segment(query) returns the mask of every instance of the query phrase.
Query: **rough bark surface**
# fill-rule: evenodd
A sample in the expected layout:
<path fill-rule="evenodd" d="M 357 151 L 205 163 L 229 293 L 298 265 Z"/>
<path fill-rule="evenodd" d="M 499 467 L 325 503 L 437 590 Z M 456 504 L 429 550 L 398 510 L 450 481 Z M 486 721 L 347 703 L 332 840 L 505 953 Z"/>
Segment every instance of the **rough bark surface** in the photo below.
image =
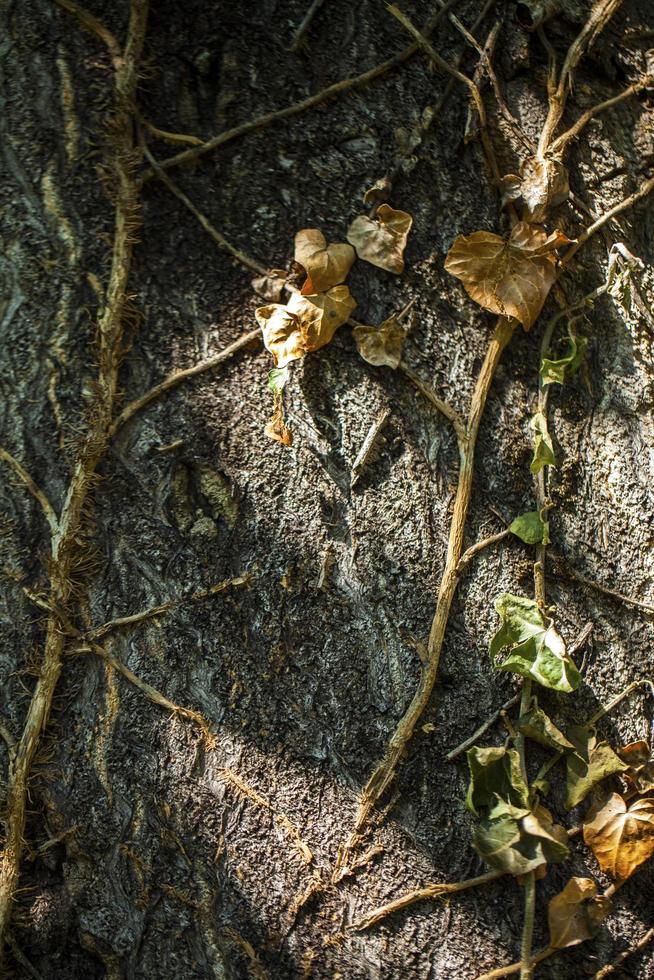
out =
<path fill-rule="evenodd" d="M 481 873 L 465 809 L 466 766 L 444 756 L 513 693 L 514 682 L 491 669 L 486 645 L 497 623 L 491 600 L 500 591 L 532 593 L 532 554 L 511 539 L 475 559 L 455 598 L 437 690 L 392 791 L 396 804 L 369 840 L 384 850 L 336 886 L 329 884 L 337 848 L 353 826 L 357 797 L 415 689 L 421 662 L 407 637 L 427 634 L 444 559 L 458 453 L 451 429 L 402 375 L 365 365 L 345 327 L 330 345 L 301 362 L 285 395 L 296 444 L 290 451 L 263 438 L 272 400 L 265 386 L 270 356 L 257 344 L 149 406 L 118 434 L 93 492 L 88 560 L 79 570 L 78 626 L 96 625 L 250 572 L 250 582 L 108 637 L 111 653 L 176 703 L 202 712 L 218 737 L 210 750 L 192 725 L 154 705 L 101 658 L 69 652 L 31 791 L 26 853 L 12 931 L 16 976 L 27 976 L 24 958 L 47 980 L 102 977 L 467 978 L 517 957 L 523 896 L 513 881 L 410 909 L 365 934 L 346 931 L 360 915 L 414 886 Z M 2 230 L 0 314 L 0 442 L 23 463 L 59 512 L 94 373 L 94 323 L 114 219 L 101 174 L 112 68 L 106 49 L 62 10 L 41 0 L 0 7 Z M 230 242 L 269 267 L 286 266 L 298 228 L 317 227 L 341 242 L 366 190 L 405 148 L 447 84 L 418 53 L 390 74 L 326 104 L 233 141 L 173 177 Z M 287 50 L 308 4 L 301 0 L 216 5 L 166 0 L 152 5 L 138 106 L 158 128 L 207 137 L 384 61 L 409 42 L 382 3 L 334 0 L 321 6 L 298 53 Z M 626 324 L 606 298 L 588 316 L 589 352 L 584 370 L 552 398 L 552 426 L 562 467 L 554 473 L 553 547 L 578 573 L 645 602 L 654 602 L 654 404 L 651 315 Z M 457 407 L 465 411 L 492 323 L 443 269 L 443 257 L 457 234 L 498 226 L 498 203 L 477 142 L 463 143 L 468 97 L 460 87 L 407 158 L 390 203 L 415 215 L 402 278 L 358 262 L 349 278 L 360 320 L 373 324 L 415 299 L 407 363 Z M 172 371 L 211 355 L 254 326 L 251 274 L 219 250 L 181 203 L 155 179 L 143 187 L 144 221 L 129 287 L 140 315 L 120 374 L 124 401 L 132 400 Z M 516 334 L 503 359 L 482 426 L 468 536 L 470 543 L 533 506 L 529 424 L 538 369 L 538 331 Z M 2 608 L 0 716 L 18 738 L 43 643 L 43 617 L 23 591 L 45 589 L 49 529 L 34 499 L 3 469 L 1 495 Z M 595 632 L 579 695 L 542 698 L 563 720 L 581 721 L 631 681 L 652 674 L 652 621 L 645 613 L 549 572 L 549 596 L 568 641 L 590 620 Z M 654 152 L 652 96 L 639 95 L 592 122 L 569 158 L 573 189 L 598 215 L 636 189 Z M 645 70 L 647 41 L 623 42 L 627 34 L 654 28 L 648 0 L 628 0 L 578 71 L 566 119 L 626 86 Z M 633 942 L 652 924 L 652 864 L 619 892 L 614 913 L 593 943 L 553 958 L 538 969 L 543 979 L 586 975 Z M 513 4 L 497 4 L 505 26 L 495 59 L 512 111 L 533 139 L 544 119 L 546 60 L 537 39 L 519 29 Z M 654 259 L 654 213 L 646 200 L 607 228 L 648 264 Z M 637 693 L 601 723 L 606 736 L 627 741 L 651 734 L 652 703 Z M 547 943 L 545 903 L 572 873 L 598 875 L 590 852 L 575 844 L 571 863 L 552 869 L 540 886 L 535 945 Z M 562 282 L 571 301 L 604 278 L 607 246 L 598 235 Z M 392 411 L 382 452 L 351 491 L 350 468 L 372 422 L 384 406 Z M 123 39 L 129 9 L 97 0 L 87 6 Z M 452 61 L 464 43 L 445 19 L 433 35 L 438 52 Z M 580 18 L 556 20 L 547 31 L 561 56 L 579 28 Z M 652 949 L 626 962 L 626 976 L 654 978 Z M 516 170 L 509 132 L 493 124 L 502 168 Z M 558 220 L 572 238 L 587 222 L 565 205 Z M 644 271 L 640 287 L 647 304 L 654 298 L 652 271 Z M 423 24 L 431 9 L 417 2 L 406 12 Z M 462 2 L 456 12 L 470 25 L 478 5 Z M 158 160 L 178 150 L 152 140 Z M 236 777 L 267 801 L 246 796 Z M 3 778 L 9 758 L 0 741 Z"/>

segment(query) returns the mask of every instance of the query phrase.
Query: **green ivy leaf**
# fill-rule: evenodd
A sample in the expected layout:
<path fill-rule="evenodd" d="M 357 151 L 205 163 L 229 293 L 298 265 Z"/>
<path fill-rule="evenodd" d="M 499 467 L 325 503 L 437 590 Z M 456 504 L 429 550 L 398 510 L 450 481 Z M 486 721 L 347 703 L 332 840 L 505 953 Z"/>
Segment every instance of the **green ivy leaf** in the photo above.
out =
<path fill-rule="evenodd" d="M 523 514 L 514 519 L 508 529 L 512 533 L 526 543 L 531 545 L 543 543 L 546 532 L 547 525 L 542 519 L 539 511 L 532 511 Z"/>
<path fill-rule="evenodd" d="M 574 751 L 568 753 L 566 758 L 567 768 L 565 807 L 569 810 L 578 805 L 586 797 L 593 787 L 606 778 L 617 773 L 625 771 L 628 767 L 617 755 L 606 741 L 598 742 L 595 734 L 580 726 L 574 726 L 569 729 L 568 734 L 574 746 Z"/>
<path fill-rule="evenodd" d="M 540 707 L 534 706 L 530 710 L 520 717 L 517 723 L 517 730 L 527 737 L 540 744 L 557 751 L 574 749 L 574 746 L 557 727 L 548 716 Z"/>
<path fill-rule="evenodd" d="M 282 368 L 275 368 L 270 371 L 268 375 L 268 388 L 273 394 L 277 394 L 281 393 L 288 379 L 288 370 L 287 366 Z"/>
<path fill-rule="evenodd" d="M 581 678 L 575 664 L 567 655 L 564 641 L 551 623 L 546 620 L 536 602 L 522 597 L 504 593 L 495 600 L 495 607 L 502 622 L 500 628 L 491 641 L 490 654 L 494 661 L 506 648 L 509 656 L 500 664 L 496 664 L 497 669 L 514 672 L 533 679 L 545 687 L 563 692 L 571 692 L 579 686 Z"/>
<path fill-rule="evenodd" d="M 552 441 L 548 430 L 546 418 L 542 412 L 537 412 L 533 417 L 530 424 L 534 431 L 534 455 L 530 467 L 532 474 L 536 475 L 545 465 L 556 466 L 556 461 L 553 449 Z"/>
<path fill-rule="evenodd" d="M 574 375 L 579 368 L 584 358 L 587 346 L 587 339 L 583 337 L 576 337 L 569 332 L 569 347 L 568 352 L 564 357 L 557 359 L 542 358 L 540 373 L 543 385 L 557 383 L 562 385 L 566 379 Z"/>
<path fill-rule="evenodd" d="M 474 832 L 473 843 L 481 857 L 490 865 L 514 876 L 525 874 L 549 863 L 557 863 L 565 860 L 569 851 L 566 832 L 563 828 L 553 823 L 551 815 L 545 807 L 538 805 L 532 810 L 520 810 L 498 799 L 485 818 L 480 821 Z"/>
<path fill-rule="evenodd" d="M 529 790 L 522 774 L 518 751 L 501 747 L 480 748 L 474 746 L 466 754 L 470 772 L 470 782 L 466 799 L 466 807 L 478 816 L 478 808 L 490 807 L 497 798 L 520 809 L 528 808 L 529 798 Z"/>

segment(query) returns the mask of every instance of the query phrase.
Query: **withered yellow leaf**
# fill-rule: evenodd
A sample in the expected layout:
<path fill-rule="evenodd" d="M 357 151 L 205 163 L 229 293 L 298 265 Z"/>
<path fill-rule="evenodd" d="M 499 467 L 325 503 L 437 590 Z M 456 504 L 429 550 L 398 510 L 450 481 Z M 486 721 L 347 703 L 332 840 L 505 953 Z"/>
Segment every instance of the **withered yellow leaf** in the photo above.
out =
<path fill-rule="evenodd" d="M 286 279 L 285 275 L 277 270 L 273 270 L 267 274 L 252 280 L 251 284 L 254 291 L 265 300 L 271 303 L 278 303 L 281 298 Z"/>
<path fill-rule="evenodd" d="M 551 947 L 563 948 L 578 944 L 594 936 L 602 922 L 610 912 L 610 900 L 599 894 L 596 883 L 591 879 L 579 877 L 572 877 L 563 889 L 549 902 L 548 917 Z"/>
<path fill-rule="evenodd" d="M 352 332 L 360 355 L 369 363 L 376 366 L 388 366 L 395 369 L 400 365 L 402 349 L 406 334 L 397 317 L 391 316 L 378 327 L 361 325 L 354 328 Z"/>
<path fill-rule="evenodd" d="M 517 318 L 527 331 L 538 317 L 555 277 L 555 249 L 569 240 L 558 230 L 550 235 L 540 226 L 519 222 L 514 227 L 508 240 L 491 232 L 479 231 L 467 236 L 460 235 L 456 239 L 445 260 L 445 269 L 461 280 L 470 297 L 481 306 L 494 313 Z"/>
<path fill-rule="evenodd" d="M 325 292 L 306 296 L 296 293 L 292 295 L 286 308 L 289 313 L 296 317 L 301 335 L 301 343 L 305 352 L 316 350 L 330 342 L 336 330 L 347 321 L 357 304 L 346 285 L 338 285 Z"/>
<path fill-rule="evenodd" d="M 413 220 L 412 216 L 406 212 L 394 209 L 383 203 L 377 210 L 375 219 L 362 215 L 357 216 L 348 229 L 347 240 L 355 247 L 358 257 L 384 270 L 399 274 L 405 269 L 403 255 Z"/>
<path fill-rule="evenodd" d="M 322 292 L 344 282 L 355 259 L 355 252 L 350 244 L 340 243 L 327 245 L 326 239 L 320 230 L 308 228 L 298 231 L 295 237 L 295 246 L 294 259 L 306 270 L 307 278 L 301 290 L 303 296 Z"/>
<path fill-rule="evenodd" d="M 304 346 L 297 316 L 289 311 L 285 306 L 278 304 L 271 304 L 255 310 L 255 316 L 262 330 L 264 345 L 272 354 L 276 367 L 282 368 L 292 361 L 304 357 L 307 348 Z"/>
<path fill-rule="evenodd" d="M 642 794 L 648 793 L 654 790 L 654 756 L 649 743 L 645 740 L 640 740 L 627 744 L 618 750 L 618 754 L 628 767 L 622 775 L 629 787 Z"/>
<path fill-rule="evenodd" d="M 627 878 L 654 853 L 654 797 L 637 798 L 629 807 L 619 794 L 613 793 L 599 808 L 593 808 L 583 827 L 584 841 L 592 850 L 601 868 L 615 879 L 622 880 Z"/>

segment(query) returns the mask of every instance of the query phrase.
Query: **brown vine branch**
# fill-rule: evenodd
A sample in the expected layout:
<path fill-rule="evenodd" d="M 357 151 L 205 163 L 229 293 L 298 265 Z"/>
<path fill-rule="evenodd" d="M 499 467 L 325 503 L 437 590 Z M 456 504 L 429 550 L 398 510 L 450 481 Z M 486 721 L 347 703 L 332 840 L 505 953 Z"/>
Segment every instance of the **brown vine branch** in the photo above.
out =
<path fill-rule="evenodd" d="M 30 475 L 16 458 L 4 448 L 0 446 L 0 459 L 8 464 L 13 470 L 39 504 L 44 515 L 53 533 L 55 533 L 58 527 L 58 519 L 55 511 L 46 495 L 37 485 Z"/>
<path fill-rule="evenodd" d="M 71 0 L 54 0 L 60 7 L 75 17 L 83 28 L 93 34 L 105 44 L 111 56 L 114 67 L 118 68 L 122 55 L 120 46 L 116 38 L 101 21 L 83 7 Z"/>
<path fill-rule="evenodd" d="M 552 143 L 551 154 L 561 157 L 565 153 L 570 142 L 575 139 L 587 124 L 599 114 L 619 104 L 645 88 L 652 86 L 654 79 L 651 75 L 647 75 L 631 85 L 616 96 L 599 103 L 582 114 L 572 127 L 560 136 Z"/>
<path fill-rule="evenodd" d="M 404 62 L 418 50 L 419 46 L 415 43 L 410 45 L 398 54 L 361 74 L 335 83 L 312 96 L 279 110 L 271 111 L 217 135 L 200 146 L 195 147 L 160 162 L 161 168 L 166 171 L 173 167 L 189 163 L 212 151 L 238 137 L 303 112 L 349 90 L 362 86 L 393 69 Z M 423 29 L 423 36 L 429 36 L 435 28 L 441 18 L 458 0 L 449 0 L 445 8 L 434 13 Z M 146 182 L 157 174 L 151 169 L 142 174 L 142 182 Z"/>
<path fill-rule="evenodd" d="M 171 373 L 161 382 L 123 408 L 110 427 L 109 435 L 112 439 L 122 426 L 147 405 L 167 392 L 187 380 L 198 375 L 214 369 L 238 352 L 262 339 L 261 330 L 257 328 L 244 334 L 217 354 L 190 367 Z"/>
<path fill-rule="evenodd" d="M 456 497 L 450 530 L 447 556 L 427 646 L 427 661 L 423 667 L 418 687 L 408 708 L 399 722 L 390 740 L 384 757 L 361 792 L 355 826 L 348 842 L 340 845 L 335 872 L 337 878 L 342 875 L 349 854 L 356 846 L 376 804 L 394 778 L 401 757 L 429 701 L 437 678 L 441 652 L 450 610 L 459 578 L 457 569 L 463 550 L 465 525 L 471 493 L 475 450 L 481 420 L 489 390 L 503 351 L 513 334 L 517 322 L 501 316 L 497 322 L 473 394 L 464 438 L 459 438 L 459 449 L 461 460 Z"/>
<path fill-rule="evenodd" d="M 478 741 L 481 737 L 498 719 L 501 715 L 520 701 L 522 692 L 518 692 L 508 700 L 498 709 L 484 722 L 465 740 L 447 754 L 446 760 L 451 762 L 466 751 Z"/>
<path fill-rule="evenodd" d="M 50 574 L 50 606 L 65 610 L 71 595 L 71 573 L 83 539 L 83 515 L 97 467 L 104 455 L 116 389 L 121 350 L 122 327 L 127 299 L 127 289 L 135 231 L 138 223 L 138 195 L 131 176 L 137 159 L 133 142 L 132 112 L 148 15 L 148 0 L 132 0 L 124 52 L 115 63 L 115 115 L 112 121 L 111 157 L 116 205 L 111 267 L 105 303 L 98 320 L 99 360 L 96 397 L 85 443 L 73 471 L 60 519 L 52 536 Z M 4 847 L 0 863 L 0 970 L 19 877 L 23 847 L 28 785 L 32 764 L 50 715 L 54 695 L 61 671 L 65 634 L 61 631 L 59 615 L 51 611 L 48 620 L 42 661 L 7 786 Z M 78 8 L 66 0 L 62 6 L 79 18 Z"/>
<path fill-rule="evenodd" d="M 605 980 L 605 978 L 615 973 L 628 958 L 646 948 L 654 939 L 654 928 L 650 928 L 633 946 L 621 952 L 612 962 L 607 964 L 594 974 L 594 980 Z"/>
<path fill-rule="evenodd" d="M 543 158 L 551 146 L 553 135 L 562 117 L 571 85 L 571 76 L 585 52 L 591 47 L 595 39 L 621 5 L 624 0 L 596 0 L 588 18 L 581 31 L 568 50 L 558 81 L 553 82 L 554 62 L 550 55 L 549 111 L 539 138 L 538 149 L 538 157 Z M 541 28 L 540 35 L 542 39 L 545 35 Z"/>
<path fill-rule="evenodd" d="M 646 603 L 603 585 L 595 580 L 589 579 L 570 567 L 562 557 L 552 551 L 552 556 L 557 563 L 555 570 L 556 575 L 578 582 L 585 587 L 599 592 L 615 600 L 637 609 L 649 616 L 654 616 L 654 606 Z"/>
<path fill-rule="evenodd" d="M 646 196 L 654 190 L 654 177 L 650 177 L 638 190 L 624 199 L 602 215 L 577 237 L 576 241 L 566 252 L 561 261 L 561 266 L 566 266 L 579 249 L 599 230 L 609 221 L 617 215 L 628 209 L 635 203 Z"/>
<path fill-rule="evenodd" d="M 442 415 L 451 422 L 459 441 L 465 439 L 465 424 L 458 412 L 451 406 L 437 395 L 431 387 L 425 382 L 410 368 L 403 362 L 398 366 L 402 372 L 415 386 L 426 399 L 437 408 Z"/>

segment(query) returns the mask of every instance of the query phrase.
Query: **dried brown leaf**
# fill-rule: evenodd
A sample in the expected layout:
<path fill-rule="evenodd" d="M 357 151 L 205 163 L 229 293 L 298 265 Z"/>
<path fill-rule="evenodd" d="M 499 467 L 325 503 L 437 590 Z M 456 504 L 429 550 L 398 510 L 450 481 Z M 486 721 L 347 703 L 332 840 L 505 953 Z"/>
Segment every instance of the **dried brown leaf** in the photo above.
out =
<path fill-rule="evenodd" d="M 265 275 L 252 280 L 251 284 L 253 289 L 257 294 L 270 303 L 279 303 L 286 280 L 285 274 L 276 274 L 277 269 Z"/>
<path fill-rule="evenodd" d="M 648 797 L 636 799 L 628 808 L 624 798 L 613 792 L 602 805 L 592 809 L 583 827 L 584 841 L 592 850 L 601 868 L 615 879 L 622 880 L 627 878 L 654 853 L 654 798 Z"/>
<path fill-rule="evenodd" d="M 355 218 L 348 230 L 347 236 L 348 242 L 355 247 L 358 257 L 378 267 L 400 275 L 404 270 L 403 255 L 413 220 L 412 216 L 406 212 L 394 209 L 386 204 L 381 204 L 377 211 L 375 220 L 362 214 Z"/>
<path fill-rule="evenodd" d="M 550 209 L 562 203 L 568 198 L 570 190 L 567 171 L 565 167 L 560 161 L 553 159 L 540 159 L 535 156 L 527 160 L 521 169 L 520 197 L 524 205 L 522 215 L 525 219 L 536 222 L 542 221 Z"/>
<path fill-rule="evenodd" d="M 297 317 L 304 352 L 316 350 L 330 342 L 336 330 L 347 321 L 357 304 L 346 285 L 337 285 L 326 292 L 305 296 L 298 293 L 293 294 L 287 306 L 287 311 Z"/>
<path fill-rule="evenodd" d="M 617 753 L 627 765 L 628 768 L 622 775 L 630 788 L 642 794 L 654 791 L 654 757 L 649 743 L 644 740 L 639 740 L 622 747 Z"/>
<path fill-rule="evenodd" d="M 287 447 L 291 446 L 293 441 L 292 434 L 285 423 L 283 412 L 283 406 L 281 394 L 277 394 L 275 400 L 273 414 L 270 420 L 266 425 L 264 430 L 265 435 Z"/>
<path fill-rule="evenodd" d="M 601 923 L 610 912 L 610 900 L 598 894 L 597 885 L 592 879 L 578 877 L 572 877 L 563 889 L 549 902 L 548 915 L 551 947 L 563 948 L 578 944 L 595 935 Z"/>
<path fill-rule="evenodd" d="M 363 325 L 355 327 L 352 332 L 360 355 L 369 363 L 376 366 L 388 366 L 395 369 L 399 366 L 406 333 L 396 316 L 391 316 L 382 323 L 379 328 Z"/>
<path fill-rule="evenodd" d="M 338 284 L 343 283 L 355 259 L 355 252 L 351 245 L 345 243 L 327 244 L 325 237 L 319 229 L 308 228 L 298 231 L 295 237 L 295 245 L 294 260 L 306 270 L 307 278 L 301 290 L 303 296 L 323 292 Z"/>
<path fill-rule="evenodd" d="M 508 240 L 487 231 L 475 232 L 468 236 L 457 236 L 445 260 L 445 269 L 461 280 L 466 290 L 473 300 L 489 311 L 518 319 L 525 329 L 529 329 L 538 317 L 555 277 L 555 249 L 568 240 L 558 230 L 550 235 L 541 227 L 520 221 L 513 229 Z"/>
<path fill-rule="evenodd" d="M 376 181 L 363 195 L 363 203 L 369 206 L 378 204 L 386 201 L 392 188 L 391 182 L 386 176 Z"/>
<path fill-rule="evenodd" d="M 273 304 L 255 309 L 255 316 L 262 329 L 265 347 L 272 353 L 276 367 L 281 368 L 330 342 L 337 328 L 348 320 L 356 304 L 347 286 L 335 286 L 326 292 L 308 296 L 294 293 L 286 306 Z"/>

